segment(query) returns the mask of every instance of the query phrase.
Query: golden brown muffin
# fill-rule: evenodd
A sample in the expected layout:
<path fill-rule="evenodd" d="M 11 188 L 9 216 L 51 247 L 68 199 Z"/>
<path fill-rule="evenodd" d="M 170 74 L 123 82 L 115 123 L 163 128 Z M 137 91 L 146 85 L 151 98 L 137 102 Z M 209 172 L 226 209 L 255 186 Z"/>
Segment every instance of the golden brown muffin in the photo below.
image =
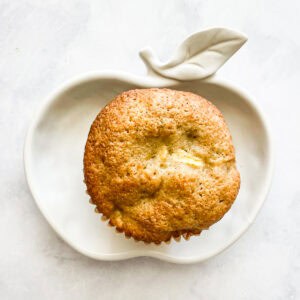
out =
<path fill-rule="evenodd" d="M 188 92 L 153 88 L 126 91 L 119 95 L 100 112 L 91 126 L 85 149 L 84 160 L 84 172 L 87 191 L 97 208 L 117 230 L 138 240 L 157 243 L 168 241 L 173 237 L 196 235 L 221 219 L 230 208 L 238 193 L 240 184 L 240 177 L 235 165 L 235 154 L 230 133 L 221 112 L 211 103 L 198 95 Z"/>

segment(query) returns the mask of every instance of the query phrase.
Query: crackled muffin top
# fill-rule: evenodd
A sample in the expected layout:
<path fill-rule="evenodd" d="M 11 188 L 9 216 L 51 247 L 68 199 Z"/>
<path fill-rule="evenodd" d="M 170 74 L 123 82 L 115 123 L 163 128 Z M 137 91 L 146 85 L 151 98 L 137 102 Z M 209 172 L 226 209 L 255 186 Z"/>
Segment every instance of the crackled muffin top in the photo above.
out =
<path fill-rule="evenodd" d="M 100 112 L 91 126 L 85 149 L 84 160 L 84 172 L 87 191 L 99 211 L 120 231 L 141 241 L 158 243 L 183 234 L 188 235 L 198 234 L 222 218 L 231 206 L 238 193 L 241 178 L 236 168 L 234 149 L 230 133 L 221 113 L 212 103 L 193 93 L 173 90 L 152 88 L 126 91 L 119 95 Z"/>

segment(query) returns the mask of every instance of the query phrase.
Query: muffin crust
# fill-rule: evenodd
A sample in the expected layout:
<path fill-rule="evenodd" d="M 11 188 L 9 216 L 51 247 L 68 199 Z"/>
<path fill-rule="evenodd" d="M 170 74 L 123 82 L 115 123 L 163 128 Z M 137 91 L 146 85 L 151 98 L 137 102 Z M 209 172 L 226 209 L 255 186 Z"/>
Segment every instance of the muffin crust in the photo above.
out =
<path fill-rule="evenodd" d="M 99 212 L 109 219 L 110 224 L 126 235 L 147 242 L 160 243 L 182 235 L 186 238 L 200 233 L 222 218 L 230 208 L 238 193 L 240 184 L 240 177 L 236 167 L 234 149 L 230 133 L 221 112 L 211 103 L 198 95 L 188 92 L 151 88 L 126 91 L 119 95 L 100 112 L 91 126 L 84 153 L 84 175 L 88 193 Z"/>

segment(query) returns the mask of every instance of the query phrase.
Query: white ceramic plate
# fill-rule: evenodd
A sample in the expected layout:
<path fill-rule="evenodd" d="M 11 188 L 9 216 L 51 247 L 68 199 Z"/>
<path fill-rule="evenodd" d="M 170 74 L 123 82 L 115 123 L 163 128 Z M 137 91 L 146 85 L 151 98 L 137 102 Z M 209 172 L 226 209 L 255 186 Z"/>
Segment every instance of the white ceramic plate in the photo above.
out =
<path fill-rule="evenodd" d="M 68 83 L 48 98 L 34 120 L 26 139 L 24 156 L 26 176 L 34 198 L 40 210 L 56 232 L 69 244 L 84 255 L 101 260 L 118 260 L 141 256 L 150 256 L 176 263 L 189 263 L 202 261 L 224 250 L 241 236 L 254 220 L 267 194 L 270 184 L 273 166 L 273 158 L 269 131 L 264 118 L 251 97 L 214 76 L 185 82 L 154 77 L 139 77 L 120 72 L 102 72 L 83 76 Z M 241 174 L 241 189 L 233 206 L 223 219 L 197 237 L 192 237 L 189 241 L 173 242 L 169 244 L 149 245 L 125 238 L 123 234 L 116 234 L 114 229 L 106 225 L 94 211 L 85 192 L 86 188 L 83 182 L 83 152 L 90 125 L 100 110 L 115 96 L 125 90 L 149 87 L 165 87 L 197 93 L 212 101 L 223 113 L 231 131 L 236 151 L 238 168 Z"/>

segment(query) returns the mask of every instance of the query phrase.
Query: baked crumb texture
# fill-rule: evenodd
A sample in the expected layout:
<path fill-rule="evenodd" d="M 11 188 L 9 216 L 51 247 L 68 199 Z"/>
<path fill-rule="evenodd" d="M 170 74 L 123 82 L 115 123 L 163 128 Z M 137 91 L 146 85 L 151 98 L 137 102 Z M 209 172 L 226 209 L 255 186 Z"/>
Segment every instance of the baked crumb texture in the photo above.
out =
<path fill-rule="evenodd" d="M 91 127 L 85 149 L 84 160 L 84 173 L 87 191 L 91 198 L 91 202 L 96 205 L 96 211 L 102 213 L 117 230 L 129 237 L 149 243 L 169 242 L 172 237 L 177 239 L 181 236 L 188 238 L 192 235 L 197 235 L 221 219 L 230 208 L 238 193 L 240 184 L 240 176 L 235 163 L 235 154 L 230 133 L 220 111 L 211 103 L 198 95 L 188 92 L 153 88 L 151 89 L 137 89 L 124 92 L 118 96 L 99 113 Z"/>

